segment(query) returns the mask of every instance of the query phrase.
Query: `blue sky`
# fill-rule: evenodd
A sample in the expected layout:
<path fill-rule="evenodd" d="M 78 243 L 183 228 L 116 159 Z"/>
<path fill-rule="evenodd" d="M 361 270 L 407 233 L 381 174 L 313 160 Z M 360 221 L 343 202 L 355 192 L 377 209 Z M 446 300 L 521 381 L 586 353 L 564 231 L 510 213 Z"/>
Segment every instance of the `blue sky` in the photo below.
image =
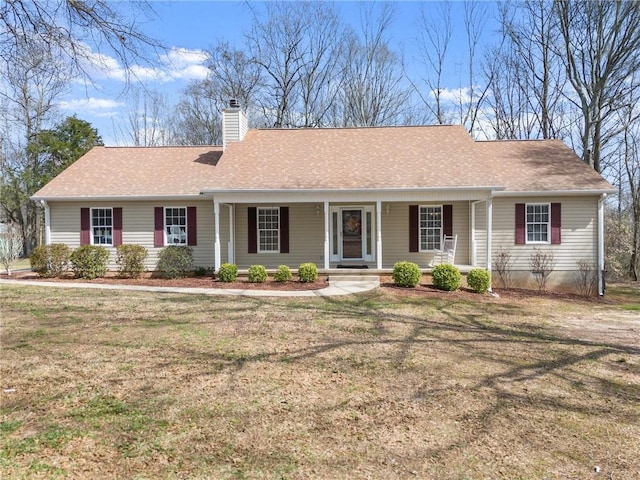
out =
<path fill-rule="evenodd" d="M 251 15 L 245 2 L 217 1 L 174 1 L 152 3 L 157 15 L 153 20 L 142 19 L 140 26 L 145 33 L 160 40 L 171 49 L 160 57 L 160 65 L 154 69 L 133 65 L 133 74 L 144 82 L 147 87 L 163 92 L 170 100 L 176 100 L 189 81 L 201 79 L 206 75 L 204 50 L 217 40 L 221 39 L 240 46 L 251 21 Z M 75 84 L 62 99 L 59 106 L 61 115 L 75 115 L 90 122 L 98 129 L 106 144 L 123 143 L 125 139 L 115 131 L 118 124 L 126 123 L 127 109 L 127 99 L 122 94 L 126 75 L 121 65 L 106 52 L 98 57 L 98 52 L 94 51 L 104 68 L 95 74 L 95 86 Z M 395 20 L 389 36 L 392 45 L 403 54 L 406 63 L 410 68 L 415 56 L 414 47 L 417 34 L 416 22 L 421 8 L 437 8 L 437 2 L 395 2 Z M 452 64 L 449 69 L 448 87 L 454 89 L 460 86 L 460 80 L 456 77 L 457 65 L 463 64 L 466 50 L 464 43 L 463 2 L 452 2 L 451 6 L 454 26 L 451 55 Z M 360 4 L 356 2 L 336 2 L 336 6 L 345 21 L 357 27 L 360 20 Z M 487 19 L 484 41 L 491 41 L 491 35 L 496 29 L 494 3 L 486 3 Z"/>

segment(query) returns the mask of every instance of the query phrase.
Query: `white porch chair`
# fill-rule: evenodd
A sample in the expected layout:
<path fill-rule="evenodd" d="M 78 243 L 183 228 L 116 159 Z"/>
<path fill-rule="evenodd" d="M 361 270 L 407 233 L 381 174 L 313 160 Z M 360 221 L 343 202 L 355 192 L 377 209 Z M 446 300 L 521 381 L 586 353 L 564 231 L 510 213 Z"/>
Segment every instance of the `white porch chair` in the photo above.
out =
<path fill-rule="evenodd" d="M 454 263 L 457 241 L 457 235 L 445 235 L 443 239 L 443 244 L 441 249 L 434 251 L 433 259 L 429 265 L 432 266 L 445 263 L 452 264 Z"/>

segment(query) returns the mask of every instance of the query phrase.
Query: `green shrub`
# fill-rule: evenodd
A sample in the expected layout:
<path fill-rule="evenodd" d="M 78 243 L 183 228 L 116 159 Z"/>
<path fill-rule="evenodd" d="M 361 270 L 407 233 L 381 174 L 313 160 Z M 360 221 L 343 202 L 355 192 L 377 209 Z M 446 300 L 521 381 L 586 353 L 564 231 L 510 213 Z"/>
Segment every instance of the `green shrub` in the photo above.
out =
<path fill-rule="evenodd" d="M 438 289 L 449 291 L 456 291 L 460 286 L 462 277 L 458 268 L 450 264 L 439 264 L 433 268 L 432 272 L 433 284 Z"/>
<path fill-rule="evenodd" d="M 291 269 L 286 265 L 279 265 L 274 275 L 274 280 L 277 282 L 286 282 L 291 280 L 292 276 Z"/>
<path fill-rule="evenodd" d="M 300 281 L 305 283 L 312 282 L 316 281 L 318 277 L 318 272 L 317 267 L 314 263 L 308 262 L 307 263 L 303 263 L 299 265 L 298 272 L 298 276 Z"/>
<path fill-rule="evenodd" d="M 405 261 L 395 262 L 392 277 L 395 285 L 402 287 L 415 287 L 418 283 L 421 277 L 421 273 L 417 264 Z"/>
<path fill-rule="evenodd" d="M 178 278 L 187 276 L 194 269 L 193 260 L 193 252 L 191 247 L 175 245 L 171 245 L 164 248 L 158 253 L 157 270 L 166 278 Z"/>
<path fill-rule="evenodd" d="M 266 269 L 263 265 L 251 265 L 248 270 L 248 278 L 249 282 L 256 283 L 263 283 L 267 281 L 268 275 Z"/>
<path fill-rule="evenodd" d="M 478 293 L 482 294 L 487 292 L 491 285 L 491 275 L 486 269 L 476 268 L 469 271 L 467 275 L 467 283 L 471 289 Z"/>
<path fill-rule="evenodd" d="M 117 262 L 119 274 L 124 277 L 135 278 L 140 278 L 145 271 L 145 261 L 148 256 L 148 251 L 143 245 L 120 245 L 116 247 L 117 253 L 116 264 Z"/>
<path fill-rule="evenodd" d="M 218 278 L 221 282 L 230 283 L 235 281 L 237 277 L 238 271 L 238 267 L 234 264 L 227 263 L 223 263 L 220 267 L 218 274 Z"/>
<path fill-rule="evenodd" d="M 193 272 L 196 277 L 213 276 L 214 272 L 214 268 L 210 267 L 199 266 L 195 268 Z"/>
<path fill-rule="evenodd" d="M 82 245 L 72 252 L 70 259 L 75 276 L 79 278 L 92 279 L 104 276 L 107 272 L 107 266 L 109 259 L 109 252 L 107 248 L 103 246 L 93 245 Z"/>
<path fill-rule="evenodd" d="M 66 244 L 52 244 L 50 245 L 42 245 L 33 250 L 29 258 L 32 270 L 44 277 L 58 277 L 65 273 L 68 269 L 71 250 Z"/>

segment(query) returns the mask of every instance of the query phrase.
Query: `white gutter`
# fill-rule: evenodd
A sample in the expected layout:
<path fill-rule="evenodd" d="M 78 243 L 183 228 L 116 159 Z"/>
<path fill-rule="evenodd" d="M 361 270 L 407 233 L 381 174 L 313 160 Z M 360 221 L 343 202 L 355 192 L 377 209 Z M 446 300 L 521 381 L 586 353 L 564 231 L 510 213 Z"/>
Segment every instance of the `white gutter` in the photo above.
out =
<path fill-rule="evenodd" d="M 613 189 L 599 189 L 577 190 L 559 190 L 515 191 L 507 191 L 503 189 L 499 191 L 494 192 L 493 196 L 498 197 L 512 197 L 533 196 L 537 197 L 548 196 L 555 196 L 559 195 L 564 196 L 601 195 L 602 194 L 613 194 L 617 191 Z"/>
<path fill-rule="evenodd" d="M 44 209 L 45 225 L 45 245 L 51 245 L 51 229 L 50 210 L 49 206 L 45 200 L 41 200 L 40 202 Z"/>
<path fill-rule="evenodd" d="M 256 194 L 279 193 L 305 193 L 310 194 L 361 193 L 384 192 L 382 193 L 433 192 L 464 191 L 475 191 L 482 190 L 491 192 L 504 190 L 504 186 L 468 186 L 462 187 L 445 186 L 441 187 L 419 187 L 397 188 L 359 188 L 337 189 L 290 188 L 286 189 L 202 189 L 201 195 L 214 194 Z"/>
<path fill-rule="evenodd" d="M 179 200 L 203 200 L 203 195 L 199 194 L 171 195 L 154 195 L 152 196 L 146 195 L 109 196 L 71 196 L 49 197 L 33 196 L 29 198 L 34 201 L 42 201 L 83 202 L 111 202 L 136 201 L 164 201 L 168 200 L 172 201 Z"/>
<path fill-rule="evenodd" d="M 597 244 L 597 264 L 598 286 L 598 292 L 599 296 L 604 296 L 605 290 L 605 284 L 604 280 L 605 270 L 604 233 L 604 224 L 605 220 L 604 209 L 604 202 L 608 194 L 603 193 L 598 200 L 598 221 Z"/>

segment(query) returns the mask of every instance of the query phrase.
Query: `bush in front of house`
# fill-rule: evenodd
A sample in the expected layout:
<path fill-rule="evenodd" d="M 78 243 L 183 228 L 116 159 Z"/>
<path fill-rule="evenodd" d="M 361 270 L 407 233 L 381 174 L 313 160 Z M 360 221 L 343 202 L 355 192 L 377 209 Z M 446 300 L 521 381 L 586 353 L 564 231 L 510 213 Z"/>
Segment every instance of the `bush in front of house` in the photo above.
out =
<path fill-rule="evenodd" d="M 268 275 L 266 269 L 263 265 L 251 265 L 248 270 L 248 281 L 252 283 L 263 283 L 267 281 Z"/>
<path fill-rule="evenodd" d="M 478 268 L 474 268 L 468 272 L 467 277 L 467 283 L 471 289 L 478 293 L 484 294 L 488 291 L 491 285 L 491 274 L 486 269 Z"/>
<path fill-rule="evenodd" d="M 158 254 L 157 269 L 164 278 L 180 278 L 188 275 L 194 270 L 193 255 L 192 247 L 175 245 L 171 245 L 162 249 Z"/>
<path fill-rule="evenodd" d="M 92 279 L 105 276 L 108 270 L 107 266 L 109 259 L 109 251 L 106 247 L 97 245 L 82 245 L 72 252 L 70 258 L 73 272 L 77 278 Z"/>
<path fill-rule="evenodd" d="M 395 285 L 407 288 L 414 288 L 418 284 L 421 277 L 421 273 L 418 265 L 412 262 L 404 261 L 394 263 L 392 277 Z"/>
<path fill-rule="evenodd" d="M 274 275 L 274 280 L 277 282 L 287 282 L 291 280 L 292 276 L 291 269 L 286 265 L 279 265 Z"/>
<path fill-rule="evenodd" d="M 318 276 L 318 271 L 317 267 L 314 263 L 308 262 L 307 263 L 303 263 L 299 265 L 298 270 L 298 277 L 300 282 L 307 283 L 313 282 L 317 280 Z"/>
<path fill-rule="evenodd" d="M 43 277 L 58 277 L 65 273 L 68 269 L 71 250 L 66 244 L 53 244 L 49 245 L 41 245 L 34 249 L 29 257 L 32 270 L 36 272 Z"/>
<path fill-rule="evenodd" d="M 223 263 L 220 267 L 217 276 L 218 280 L 222 282 L 229 283 L 233 282 L 236 280 L 238 272 L 238 268 L 235 264 L 227 263 Z"/>
<path fill-rule="evenodd" d="M 145 261 L 148 256 L 148 251 L 143 245 L 126 244 L 128 245 L 120 245 L 116 247 L 117 253 L 116 263 L 117 263 L 120 276 L 131 278 L 140 278 L 145 271 Z"/>
<path fill-rule="evenodd" d="M 433 284 L 437 289 L 448 291 L 456 291 L 460 286 L 462 277 L 458 268 L 450 264 L 439 264 L 433 268 L 432 272 Z"/>

